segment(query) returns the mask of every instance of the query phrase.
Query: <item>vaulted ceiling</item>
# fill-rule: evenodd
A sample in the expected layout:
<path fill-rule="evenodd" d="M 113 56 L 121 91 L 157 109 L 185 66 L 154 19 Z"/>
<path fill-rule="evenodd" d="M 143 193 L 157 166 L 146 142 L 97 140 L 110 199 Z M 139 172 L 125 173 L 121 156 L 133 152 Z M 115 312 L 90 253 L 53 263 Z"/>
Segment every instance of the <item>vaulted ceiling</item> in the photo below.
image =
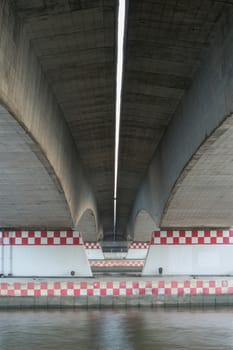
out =
<path fill-rule="evenodd" d="M 10 0 L 15 12 L 24 24 L 32 47 L 36 54 L 45 75 L 68 124 L 85 168 L 86 173 L 95 193 L 103 226 L 105 238 L 112 237 L 113 225 L 114 152 L 115 110 L 117 11 L 119 2 L 112 0 Z M 228 5 L 226 1 L 214 0 L 130 0 L 128 4 L 126 27 L 126 42 L 120 137 L 119 168 L 117 211 L 117 237 L 124 236 L 126 224 L 138 189 L 154 153 L 185 91 L 189 88 L 214 34 L 216 23 Z"/>

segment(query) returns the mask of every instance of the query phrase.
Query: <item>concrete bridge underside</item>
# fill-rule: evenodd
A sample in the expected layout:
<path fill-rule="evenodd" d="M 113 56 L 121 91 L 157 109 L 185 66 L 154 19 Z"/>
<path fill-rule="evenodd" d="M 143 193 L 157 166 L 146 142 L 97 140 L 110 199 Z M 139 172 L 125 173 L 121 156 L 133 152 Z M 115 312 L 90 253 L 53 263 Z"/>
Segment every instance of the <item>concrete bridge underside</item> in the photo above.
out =
<path fill-rule="evenodd" d="M 172 0 L 132 0 L 128 2 L 127 29 L 121 118 L 116 239 L 142 237 L 141 223 L 148 214 L 147 231 L 154 227 L 208 227 L 227 227 L 233 225 L 233 216 L 230 211 L 233 201 L 229 188 L 233 187 L 231 164 L 233 156 L 231 136 L 231 115 L 233 111 L 233 78 L 232 74 L 233 50 L 233 2 L 217 0 L 190 1 Z M 90 237 L 112 239 L 113 218 L 115 94 L 117 0 L 80 1 L 60 0 L 48 1 L 0 0 L 0 97 L 2 122 L 7 129 L 10 123 L 16 146 L 28 153 L 28 160 L 23 159 L 19 165 L 25 186 L 15 186 L 16 199 L 12 206 L 11 180 L 17 185 L 19 178 L 4 177 L 4 161 L 9 167 L 12 156 L 6 133 L 2 128 L 0 144 L 7 144 L 7 155 L 0 149 L 0 180 L 4 179 L 5 190 L 0 190 L 9 206 L 0 225 L 7 227 L 52 227 L 56 226 L 65 227 L 78 227 Z M 33 179 L 28 177 L 23 169 L 30 169 L 31 159 L 39 154 L 39 159 L 35 165 L 37 177 L 42 185 L 41 190 Z M 23 198 L 23 205 L 20 210 L 26 215 L 18 219 L 15 213 L 21 205 L 16 198 Z M 30 191 L 30 201 L 26 200 Z"/>

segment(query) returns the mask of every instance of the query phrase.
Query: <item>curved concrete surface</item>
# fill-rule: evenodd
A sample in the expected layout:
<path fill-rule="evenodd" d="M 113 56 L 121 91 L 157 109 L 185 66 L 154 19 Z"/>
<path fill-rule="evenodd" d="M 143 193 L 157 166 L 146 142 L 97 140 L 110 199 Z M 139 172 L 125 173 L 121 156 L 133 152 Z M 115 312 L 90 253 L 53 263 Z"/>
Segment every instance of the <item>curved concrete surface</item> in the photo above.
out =
<path fill-rule="evenodd" d="M 33 228 L 37 227 L 54 228 L 67 228 L 72 226 L 72 221 L 69 209 L 66 202 L 64 194 L 59 184 L 53 171 L 43 156 L 39 148 L 36 144 L 11 115 L 2 107 L 0 107 L 0 227 L 10 228 L 11 227 L 18 227 Z"/>
<path fill-rule="evenodd" d="M 156 223 L 160 226 L 164 209 L 168 200 L 173 187 L 177 179 L 199 147 L 206 139 L 231 113 L 233 109 L 233 74 L 232 69 L 233 53 L 232 49 L 233 27 L 233 11 L 230 9 L 222 18 L 218 26 L 218 31 L 206 58 L 205 62 L 197 73 L 194 81 L 191 87 L 185 95 L 167 129 L 151 162 L 146 176 L 140 188 L 133 208 L 128 226 L 128 233 L 132 232 L 134 219 L 138 211 L 143 208 L 149 211 L 152 215 Z M 189 214 L 190 219 L 200 205 L 197 200 Z M 218 222 L 214 219 L 208 221 L 210 226 L 214 226 Z M 226 200 L 224 209 L 229 213 L 228 203 Z M 166 225 L 170 225 L 167 220 Z"/>
<path fill-rule="evenodd" d="M 82 163 L 78 154 L 70 131 L 63 116 L 62 112 L 57 102 L 35 55 L 23 25 L 14 15 L 9 2 L 0 2 L 0 22 L 1 26 L 0 43 L 0 100 L 15 117 L 24 127 L 27 132 L 32 135 L 40 147 L 55 173 L 63 189 L 71 214 L 74 227 L 84 211 L 88 208 L 92 208 L 98 220 L 98 215 L 96 201 L 83 169 Z M 43 225 L 43 219 L 39 225 Z"/>
<path fill-rule="evenodd" d="M 233 184 L 233 117 L 232 116 L 225 120 L 222 124 L 204 143 L 195 154 L 178 179 L 174 187 L 164 213 L 161 224 L 162 227 L 233 227 L 233 214 L 232 210 L 233 204 L 233 196 L 232 194 Z"/>
<path fill-rule="evenodd" d="M 92 210 L 88 209 L 83 213 L 83 214 L 79 221 L 77 225 L 77 229 L 81 234 L 84 241 L 94 242 L 98 240 L 99 239 L 96 225 L 96 221 L 95 216 Z"/>
<path fill-rule="evenodd" d="M 148 241 L 151 239 L 152 233 L 154 230 L 158 229 L 158 227 L 151 216 L 147 211 L 142 209 L 137 215 L 135 219 L 134 228 L 134 235 L 133 240 L 136 241 Z"/>

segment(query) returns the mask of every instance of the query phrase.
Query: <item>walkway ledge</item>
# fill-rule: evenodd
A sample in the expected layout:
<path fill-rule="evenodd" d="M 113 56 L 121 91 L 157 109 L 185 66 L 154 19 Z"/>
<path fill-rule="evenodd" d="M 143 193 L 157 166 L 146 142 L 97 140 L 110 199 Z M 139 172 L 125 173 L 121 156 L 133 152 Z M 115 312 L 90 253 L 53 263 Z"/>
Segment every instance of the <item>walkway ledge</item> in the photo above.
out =
<path fill-rule="evenodd" d="M 38 278 L 29 279 L 3 278 L 0 284 L 0 309 L 49 308 L 103 308 L 126 307 L 167 307 L 171 306 L 176 307 L 189 306 L 233 306 L 233 278 L 229 277 L 203 278 L 180 277 L 174 278 L 159 277 L 155 278 L 116 277 L 105 277 L 90 279 L 52 278 L 48 279 Z"/>

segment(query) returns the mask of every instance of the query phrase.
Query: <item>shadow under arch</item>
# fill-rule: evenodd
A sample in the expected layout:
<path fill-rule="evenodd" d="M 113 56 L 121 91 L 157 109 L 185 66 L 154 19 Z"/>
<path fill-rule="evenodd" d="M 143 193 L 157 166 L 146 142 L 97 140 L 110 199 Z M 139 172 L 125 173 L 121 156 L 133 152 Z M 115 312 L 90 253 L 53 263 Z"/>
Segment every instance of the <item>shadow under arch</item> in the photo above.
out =
<path fill-rule="evenodd" d="M 137 213 L 134 221 L 134 225 L 133 229 L 134 235 L 133 240 L 136 241 L 149 241 L 151 238 L 152 232 L 158 228 L 152 216 L 148 211 L 144 209 L 140 209 Z"/>
<path fill-rule="evenodd" d="M 33 229 L 38 228 L 43 229 L 66 228 L 72 227 L 72 218 L 60 183 L 52 167 L 46 158 L 36 141 L 28 134 L 20 123 L 9 113 L 7 109 L 0 105 L 0 227 L 5 228 L 18 228 Z"/>
<path fill-rule="evenodd" d="M 95 214 L 93 210 L 88 208 L 82 214 L 76 226 L 76 229 L 80 232 L 82 236 L 84 241 L 87 242 L 87 241 L 94 242 L 101 238 L 101 237 L 100 233 L 98 236 L 99 231 L 97 226 L 97 222 Z"/>

